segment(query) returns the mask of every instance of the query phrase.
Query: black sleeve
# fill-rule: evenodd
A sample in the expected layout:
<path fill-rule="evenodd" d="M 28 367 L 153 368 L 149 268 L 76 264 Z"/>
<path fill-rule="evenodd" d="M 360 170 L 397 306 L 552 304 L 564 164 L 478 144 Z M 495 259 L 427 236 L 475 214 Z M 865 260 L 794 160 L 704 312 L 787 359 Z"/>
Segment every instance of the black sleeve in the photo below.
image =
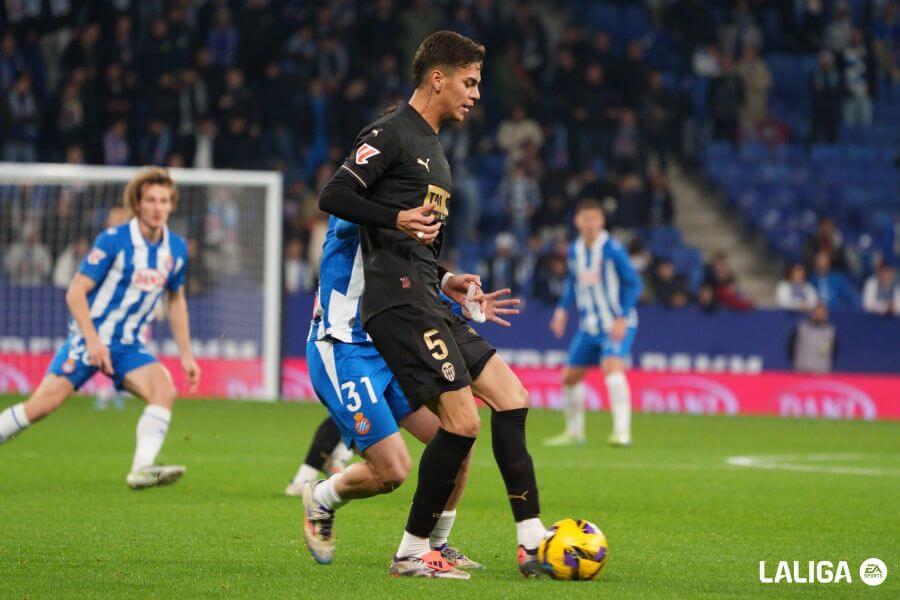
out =
<path fill-rule="evenodd" d="M 333 215 L 344 220 L 360 225 L 392 229 L 396 228 L 397 217 L 399 210 L 383 206 L 367 198 L 359 193 L 360 189 L 360 184 L 342 169 L 338 170 L 332 178 L 323 189 L 319 197 L 319 207 L 322 211 Z"/>
<path fill-rule="evenodd" d="M 448 271 L 446 268 L 445 268 L 439 263 L 437 266 L 437 272 L 439 281 L 443 282 L 443 278 Z"/>
<path fill-rule="evenodd" d="M 323 211 L 343 219 L 360 225 L 394 229 L 399 210 L 386 207 L 371 200 L 360 193 L 381 178 L 388 169 L 399 162 L 401 153 L 401 143 L 398 135 L 392 126 L 372 128 L 360 134 L 355 141 L 353 150 L 329 182 L 323 189 L 319 198 L 319 208 Z"/>

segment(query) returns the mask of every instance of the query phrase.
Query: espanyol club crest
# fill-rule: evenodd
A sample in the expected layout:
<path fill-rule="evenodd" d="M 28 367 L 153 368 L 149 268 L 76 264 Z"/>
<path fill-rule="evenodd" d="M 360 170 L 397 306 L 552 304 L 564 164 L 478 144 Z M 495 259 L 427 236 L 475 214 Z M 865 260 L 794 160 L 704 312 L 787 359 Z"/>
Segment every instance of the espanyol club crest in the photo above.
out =
<path fill-rule="evenodd" d="M 95 247 L 90 251 L 87 257 L 88 264 L 93 265 L 98 265 L 106 256 L 106 252 L 99 248 Z"/>
<path fill-rule="evenodd" d="M 63 373 L 70 374 L 75 371 L 75 361 L 71 358 L 67 358 L 65 362 L 63 363 L 62 368 Z"/>
<path fill-rule="evenodd" d="M 357 150 L 355 156 L 355 164 L 362 165 L 368 164 L 368 160 L 376 155 L 380 154 L 380 151 L 367 143 L 363 143 Z"/>
<path fill-rule="evenodd" d="M 354 415 L 354 422 L 355 420 L 354 428 L 356 432 L 360 435 L 366 435 L 370 430 L 371 424 L 369 420 L 361 412 Z"/>

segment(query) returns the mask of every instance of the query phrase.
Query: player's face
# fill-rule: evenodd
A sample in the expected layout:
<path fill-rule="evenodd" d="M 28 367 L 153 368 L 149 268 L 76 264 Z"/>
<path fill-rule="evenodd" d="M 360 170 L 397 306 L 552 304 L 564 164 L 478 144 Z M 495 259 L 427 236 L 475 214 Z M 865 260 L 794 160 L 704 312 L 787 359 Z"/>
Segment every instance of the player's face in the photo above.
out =
<path fill-rule="evenodd" d="M 464 120 L 475 103 L 480 97 L 479 86 L 481 79 L 481 64 L 477 63 L 455 69 L 445 80 L 444 87 L 441 91 L 445 96 L 446 119 L 460 122 Z"/>
<path fill-rule="evenodd" d="M 144 186 L 138 204 L 138 218 L 141 222 L 150 227 L 157 228 L 164 226 L 167 222 L 170 215 L 174 207 L 171 188 L 160 184 L 152 184 Z"/>
<path fill-rule="evenodd" d="M 579 211 L 575 216 L 574 224 L 579 233 L 582 238 L 591 239 L 596 238 L 605 225 L 603 213 L 599 210 L 592 208 L 587 208 Z"/>

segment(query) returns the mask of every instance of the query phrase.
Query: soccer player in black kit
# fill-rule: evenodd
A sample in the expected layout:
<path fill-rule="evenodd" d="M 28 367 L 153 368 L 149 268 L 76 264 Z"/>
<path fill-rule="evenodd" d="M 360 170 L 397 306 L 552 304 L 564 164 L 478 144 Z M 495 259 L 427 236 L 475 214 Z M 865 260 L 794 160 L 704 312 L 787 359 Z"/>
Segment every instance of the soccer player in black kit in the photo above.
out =
<path fill-rule="evenodd" d="M 474 443 L 481 425 L 474 397 L 479 396 L 491 409 L 493 453 L 504 480 L 517 528 L 519 570 L 528 578 L 542 573 L 535 552 L 546 530 L 540 520 L 538 492 L 532 460 L 527 449 L 525 431 L 529 395 L 513 372 L 480 335 L 439 300 L 439 290 L 464 303 L 469 286 L 476 286 L 474 301 L 482 298 L 478 276 L 450 274 L 437 263 L 443 239 L 443 225 L 450 216 L 452 185 L 450 169 L 437 135 L 442 123 L 463 120 L 479 96 L 484 47 L 461 35 L 443 30 L 424 39 L 413 58 L 413 94 L 409 101 L 361 130 L 351 153 L 320 194 L 319 207 L 324 211 L 361 226 L 365 283 L 361 313 L 364 326 L 412 405 L 426 405 L 438 415 L 442 426 L 423 452 L 419 467 L 418 483 L 401 543 L 390 568 L 391 576 L 467 577 L 430 554 L 429 536 L 453 489 L 455 477 Z"/>

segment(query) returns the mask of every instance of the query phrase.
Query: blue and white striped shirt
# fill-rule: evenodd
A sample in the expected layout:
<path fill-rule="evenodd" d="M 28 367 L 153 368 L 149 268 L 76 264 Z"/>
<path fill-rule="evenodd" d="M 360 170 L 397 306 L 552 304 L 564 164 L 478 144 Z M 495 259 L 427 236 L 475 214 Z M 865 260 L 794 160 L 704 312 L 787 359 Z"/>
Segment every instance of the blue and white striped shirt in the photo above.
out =
<path fill-rule="evenodd" d="M 602 331 L 608 331 L 616 318 L 626 317 L 629 326 L 637 326 L 637 312 L 635 308 L 643 286 L 640 276 L 632 266 L 626 250 L 606 232 L 602 232 L 589 248 L 580 236 L 570 246 L 568 256 L 568 275 L 564 293 L 558 306 L 566 310 L 575 299 L 579 313 L 579 325 L 582 330 L 592 335 L 598 335 Z"/>
<path fill-rule="evenodd" d="M 93 247 L 82 261 L 79 271 L 97 284 L 87 297 L 91 318 L 103 344 L 119 343 L 123 344 L 144 343 L 146 328 L 153 319 L 157 304 L 164 291 L 177 291 L 184 283 L 187 264 L 187 246 L 184 240 L 164 227 L 162 238 L 157 244 L 149 243 L 141 234 L 137 219 L 133 219 L 126 224 L 108 229 L 98 236 Z M 78 336 L 82 335 L 75 319 L 70 319 L 70 334 Z"/>

